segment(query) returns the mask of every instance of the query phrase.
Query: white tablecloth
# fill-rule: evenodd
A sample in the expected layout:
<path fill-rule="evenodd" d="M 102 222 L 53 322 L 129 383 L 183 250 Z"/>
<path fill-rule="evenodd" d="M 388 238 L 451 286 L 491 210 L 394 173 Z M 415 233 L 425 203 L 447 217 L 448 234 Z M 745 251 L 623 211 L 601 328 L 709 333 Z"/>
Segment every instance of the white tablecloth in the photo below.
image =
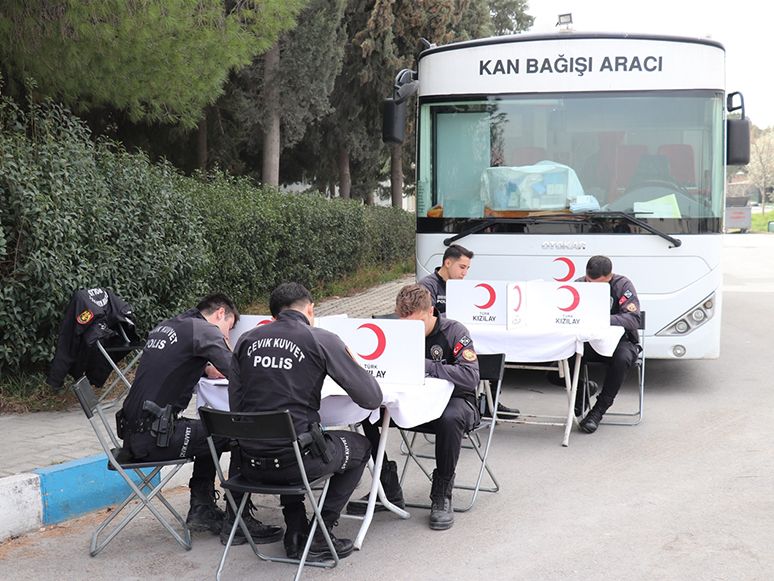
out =
<path fill-rule="evenodd" d="M 440 417 L 448 402 L 453 390 L 453 384 L 445 380 L 426 377 L 424 385 L 412 385 L 381 383 L 383 398 L 382 405 L 388 409 L 395 424 L 405 428 L 416 426 Z M 320 414 L 323 425 L 327 427 L 348 425 L 359 422 L 370 416 L 372 422 L 377 423 L 379 419 L 379 410 L 366 410 L 356 405 L 340 386 L 328 377 L 323 384 Z M 214 380 L 202 378 L 199 383 L 197 391 L 197 406 L 206 405 L 215 409 L 229 410 L 227 379 Z"/>
<path fill-rule="evenodd" d="M 617 326 L 603 327 L 596 329 L 574 330 L 552 329 L 548 330 L 540 329 L 521 328 L 508 330 L 505 326 L 466 324 L 478 353 L 505 353 L 507 362 L 540 362 L 557 361 L 571 357 L 574 353 L 583 353 L 583 343 L 588 341 L 599 355 L 608 356 L 612 355 L 624 331 L 623 327 Z"/>

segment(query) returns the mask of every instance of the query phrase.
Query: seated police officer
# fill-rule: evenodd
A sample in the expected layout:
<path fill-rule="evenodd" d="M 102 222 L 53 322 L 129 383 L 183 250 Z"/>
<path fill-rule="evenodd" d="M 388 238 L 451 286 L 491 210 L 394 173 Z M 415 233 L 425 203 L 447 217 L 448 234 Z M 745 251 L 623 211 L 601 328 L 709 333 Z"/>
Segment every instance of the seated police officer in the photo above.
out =
<path fill-rule="evenodd" d="M 241 336 L 235 348 L 229 386 L 229 407 L 236 412 L 290 410 L 298 436 L 308 433 L 312 442 L 304 459 L 304 467 L 310 480 L 334 471 L 322 512 L 326 528 L 331 531 L 347 501 L 358 484 L 370 454 L 370 442 L 362 435 L 349 431 L 321 431 L 319 411 L 323 381 L 329 374 L 361 408 L 377 409 L 382 401 L 382 392 L 376 380 L 355 361 L 340 338 L 329 331 L 313 327 L 314 317 L 312 297 L 307 289 L 296 283 L 285 283 L 276 288 L 270 296 L 270 311 L 275 320 L 271 324 L 258 326 Z M 282 447 L 258 448 L 254 442 L 240 443 L 241 458 L 232 457 L 231 473 L 240 472 L 248 479 L 260 483 L 297 484 L 300 480 L 292 448 L 288 445 Z M 284 543 L 288 558 L 299 558 L 306 541 L 309 527 L 302 496 L 282 496 L 280 499 L 287 528 Z M 320 528 L 317 528 L 308 556 L 309 561 L 321 561 L 333 557 Z M 353 552 L 353 541 L 331 535 L 338 557 L 345 558 Z"/>
<path fill-rule="evenodd" d="M 450 244 L 443 254 L 441 266 L 435 268 L 434 272 L 419 280 L 417 284 L 429 289 L 431 296 L 431 302 L 436 316 L 446 317 L 446 286 L 448 280 L 464 280 L 471 266 L 471 262 L 474 257 L 474 253 L 466 248 L 456 244 Z M 519 409 L 506 407 L 503 403 L 498 403 L 498 416 L 507 419 L 516 419 L 520 413 Z M 483 415 L 492 416 L 485 397 L 479 403 Z"/>
<path fill-rule="evenodd" d="M 173 459 L 185 457 L 194 459 L 192 477 L 189 482 L 191 492 L 190 509 L 185 523 L 196 532 L 207 530 L 219 534 L 224 523 L 225 513 L 217 507 L 214 481 L 216 472 L 200 420 L 175 417 L 189 404 L 194 389 L 210 361 L 224 373 L 229 374 L 232 354 L 227 341 L 229 331 L 240 317 L 233 302 L 226 294 L 217 292 L 205 296 L 195 307 L 176 317 L 161 322 L 149 333 L 132 387 L 117 417 L 118 430 L 124 441 L 124 447 L 134 456 L 147 461 Z M 277 541 L 282 535 L 282 528 L 264 525 L 248 515 L 246 521 L 256 543 Z M 217 444 L 222 452 L 226 447 L 227 441 L 221 440 Z"/>
<path fill-rule="evenodd" d="M 612 356 L 608 357 L 598 354 L 589 343 L 585 343 L 582 358 L 584 362 L 596 362 L 604 364 L 607 368 L 602 388 L 593 407 L 580 422 L 580 428 L 589 434 L 596 431 L 605 413 L 612 405 L 630 367 L 635 363 L 641 349 L 638 334 L 641 318 L 639 300 L 633 283 L 625 276 L 613 273 L 612 262 L 607 256 L 598 255 L 590 258 L 587 263 L 585 276 L 578 278 L 575 282 L 607 283 L 610 289 L 610 324 L 624 327 L 625 331 Z M 578 392 L 575 409 L 576 415 L 581 415 L 583 411 L 581 398 L 583 394 Z M 551 382 L 563 386 L 563 382 L 554 371 L 547 376 Z M 599 390 L 596 382 L 590 381 L 590 396 Z"/>
<path fill-rule="evenodd" d="M 436 468 L 433 472 L 430 497 L 432 502 L 429 524 L 432 530 L 443 530 L 451 528 L 454 522 L 452 494 L 456 468 L 464 433 L 472 429 L 480 420 L 480 415 L 475 405 L 475 391 L 480 379 L 477 358 L 468 330 L 460 322 L 436 315 L 433 310 L 430 293 L 425 287 L 417 284 L 404 286 L 397 295 L 395 313 L 402 319 L 423 321 L 425 328 L 425 376 L 449 380 L 455 385 L 452 395 L 441 417 L 419 427 L 431 429 L 435 434 L 435 446 Z M 385 455 L 383 466 L 388 466 L 381 476 L 387 499 L 398 506 L 404 506 L 402 493 L 397 478 L 395 463 L 388 461 Z M 379 437 L 379 427 L 365 420 L 362 427 L 375 452 Z M 363 514 L 362 500 L 350 502 L 348 512 Z"/>

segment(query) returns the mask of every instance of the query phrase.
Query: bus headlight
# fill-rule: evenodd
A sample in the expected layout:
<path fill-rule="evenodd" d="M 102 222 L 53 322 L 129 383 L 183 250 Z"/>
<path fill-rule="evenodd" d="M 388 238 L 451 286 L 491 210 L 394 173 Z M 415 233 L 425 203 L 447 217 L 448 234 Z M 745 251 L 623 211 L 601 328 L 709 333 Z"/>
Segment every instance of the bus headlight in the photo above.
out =
<path fill-rule="evenodd" d="M 700 326 L 704 324 L 713 317 L 715 303 L 714 293 L 675 319 L 660 331 L 656 333 L 656 336 L 684 335 L 690 333 Z M 679 347 L 684 350 L 683 346 L 676 346 L 673 352 Z M 674 354 L 679 357 L 683 355 Z"/>
<path fill-rule="evenodd" d="M 677 357 L 681 357 L 685 355 L 686 351 L 685 347 L 681 345 L 675 345 L 673 348 L 673 354 Z"/>

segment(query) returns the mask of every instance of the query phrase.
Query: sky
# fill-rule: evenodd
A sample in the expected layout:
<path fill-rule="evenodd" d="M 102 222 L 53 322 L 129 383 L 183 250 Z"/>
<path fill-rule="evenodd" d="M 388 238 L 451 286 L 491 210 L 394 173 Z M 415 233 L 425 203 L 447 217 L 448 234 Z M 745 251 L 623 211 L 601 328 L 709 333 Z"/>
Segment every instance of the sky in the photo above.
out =
<path fill-rule="evenodd" d="M 572 13 L 574 30 L 588 32 L 622 32 L 660 34 L 696 37 L 708 37 L 723 44 L 726 50 L 726 92 L 740 91 L 744 96 L 746 116 L 759 128 L 774 127 L 774 3 L 769 0 L 583 0 L 528 0 L 529 7 L 526 12 L 536 18 L 531 32 L 556 32 L 557 15 Z"/>

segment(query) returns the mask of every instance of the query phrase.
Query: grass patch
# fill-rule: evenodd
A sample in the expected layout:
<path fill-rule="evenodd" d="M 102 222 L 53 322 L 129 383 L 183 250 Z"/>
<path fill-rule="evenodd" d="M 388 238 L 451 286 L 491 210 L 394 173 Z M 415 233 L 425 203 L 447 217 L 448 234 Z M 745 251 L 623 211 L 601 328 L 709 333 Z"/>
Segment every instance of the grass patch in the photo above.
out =
<path fill-rule="evenodd" d="M 753 206 L 751 214 L 751 232 L 768 232 L 768 221 L 774 221 L 774 210 L 761 214 L 759 208 Z"/>
<path fill-rule="evenodd" d="M 60 411 L 66 409 L 77 403 L 77 399 L 68 386 L 58 389 L 45 384 L 45 375 L 41 373 L 29 374 L 21 374 L 14 376 L 4 377 L 0 383 L 0 413 L 24 413 L 48 411 Z"/>

